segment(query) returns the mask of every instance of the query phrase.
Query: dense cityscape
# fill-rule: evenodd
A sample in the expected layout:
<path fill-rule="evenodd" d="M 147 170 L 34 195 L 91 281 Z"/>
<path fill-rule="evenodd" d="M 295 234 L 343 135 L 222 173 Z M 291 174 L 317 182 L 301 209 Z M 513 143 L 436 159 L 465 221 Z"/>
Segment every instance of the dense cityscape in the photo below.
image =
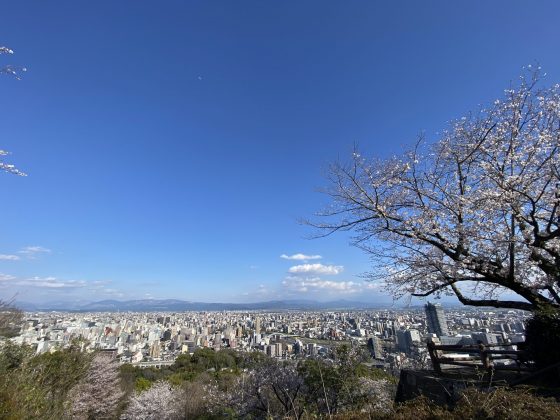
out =
<path fill-rule="evenodd" d="M 367 346 L 374 365 L 394 373 L 405 367 L 427 367 L 428 363 L 426 344 L 428 340 L 449 344 L 500 344 L 506 346 L 524 341 L 524 322 L 529 315 L 523 311 L 487 309 L 447 308 L 429 303 L 424 306 L 407 310 L 313 311 L 308 312 L 290 311 L 275 312 L 257 311 L 186 312 L 182 313 L 70 313 L 66 312 L 28 313 L 20 335 L 12 339 L 15 343 L 32 345 L 38 354 L 64 348 L 78 340 L 85 351 L 101 350 L 114 351 L 119 361 L 142 367 L 171 365 L 180 354 L 191 353 L 200 348 L 211 348 L 217 351 L 226 347 L 244 352 L 262 352 L 274 358 L 289 359 L 313 356 L 328 356 L 330 350 L 338 344 L 344 343 L 356 346 Z"/>

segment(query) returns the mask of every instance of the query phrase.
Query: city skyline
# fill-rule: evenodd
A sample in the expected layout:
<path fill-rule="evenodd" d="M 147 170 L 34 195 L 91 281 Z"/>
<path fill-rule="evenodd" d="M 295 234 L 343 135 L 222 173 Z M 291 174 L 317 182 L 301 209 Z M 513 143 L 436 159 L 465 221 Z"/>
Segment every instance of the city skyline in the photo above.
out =
<path fill-rule="evenodd" d="M 495 2 L 485 6 L 485 13 L 444 2 L 406 5 L 406 14 L 399 6 L 362 3 L 359 7 L 318 2 L 265 5 L 258 1 L 241 9 L 227 2 L 208 4 L 124 5 L 106 1 L 87 6 L 65 1 L 52 6 L 35 0 L 34 5 L 7 4 L 0 43 L 14 49 L 14 54 L 0 56 L 1 63 L 25 66 L 28 70 L 21 80 L 2 76 L 0 148 L 12 153 L 4 158 L 28 174 L 27 178 L 0 174 L 3 202 L 0 226 L 0 298 L 36 302 L 115 299 L 170 298 L 210 302 L 254 302 L 280 299 L 353 300 L 389 303 L 393 300 L 379 282 L 368 282 L 361 276 L 371 268 L 368 255 L 350 246 L 348 234 L 310 240 L 314 230 L 298 222 L 320 210 L 329 200 L 316 190 L 328 184 L 323 174 L 330 162 L 349 159 L 355 143 L 370 156 L 388 157 L 413 144 L 420 132 L 433 142 L 450 121 L 498 98 L 526 65 L 538 63 L 547 72 L 546 85 L 560 81 L 560 58 L 553 53 L 560 31 L 554 19 L 560 6 L 551 0 L 529 10 L 523 2 Z M 512 23 L 523 19 L 525 30 Z"/>

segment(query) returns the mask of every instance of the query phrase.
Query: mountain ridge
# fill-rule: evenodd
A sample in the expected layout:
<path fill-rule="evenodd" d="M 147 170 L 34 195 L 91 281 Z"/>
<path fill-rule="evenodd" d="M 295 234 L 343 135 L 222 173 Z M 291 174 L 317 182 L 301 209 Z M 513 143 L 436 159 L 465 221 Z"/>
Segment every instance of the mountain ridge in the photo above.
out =
<path fill-rule="evenodd" d="M 393 305 L 379 302 L 374 303 L 346 300 L 342 299 L 325 302 L 301 299 L 297 300 L 276 300 L 248 303 L 206 302 L 199 302 L 176 299 L 136 299 L 123 301 L 109 299 L 93 302 L 53 302 L 41 304 L 36 304 L 28 302 L 16 302 L 16 306 L 26 311 L 59 311 L 92 312 L 128 311 L 132 312 L 181 311 L 210 311 L 233 310 L 301 310 L 336 309 L 369 309 L 389 307 Z"/>

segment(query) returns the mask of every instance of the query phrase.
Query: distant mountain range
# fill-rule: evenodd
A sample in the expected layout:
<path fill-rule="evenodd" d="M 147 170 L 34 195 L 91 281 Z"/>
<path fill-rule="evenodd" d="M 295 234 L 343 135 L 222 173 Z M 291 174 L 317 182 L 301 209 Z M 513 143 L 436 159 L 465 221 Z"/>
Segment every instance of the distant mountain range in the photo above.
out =
<path fill-rule="evenodd" d="M 145 299 L 124 301 L 112 300 L 106 300 L 95 302 L 54 302 L 42 304 L 37 304 L 25 302 L 16 302 L 16 306 L 26 311 L 65 311 L 88 312 L 130 311 L 139 312 L 148 312 L 211 311 L 236 310 L 308 310 L 331 309 L 367 309 L 388 307 L 393 305 L 382 303 L 370 303 L 354 301 L 340 300 L 321 302 L 310 300 L 279 300 L 251 303 L 217 303 L 193 302 L 174 299 Z"/>

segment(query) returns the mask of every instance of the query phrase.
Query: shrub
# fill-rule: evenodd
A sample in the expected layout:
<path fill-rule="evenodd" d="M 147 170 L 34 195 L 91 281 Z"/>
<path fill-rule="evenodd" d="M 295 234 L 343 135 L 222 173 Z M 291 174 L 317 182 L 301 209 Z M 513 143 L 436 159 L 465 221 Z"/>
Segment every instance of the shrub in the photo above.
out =
<path fill-rule="evenodd" d="M 542 308 L 534 313 L 533 317 L 528 321 L 526 331 L 526 342 L 528 355 L 529 359 L 534 360 L 539 368 L 543 368 L 551 365 L 560 362 L 560 353 L 558 350 L 560 347 L 560 310 L 553 308 Z"/>
<path fill-rule="evenodd" d="M 458 419 L 509 419 L 513 420 L 518 419 L 560 419 L 560 404 L 552 398 L 545 398 L 533 395 L 528 388 L 514 389 L 498 388 L 489 392 L 485 392 L 472 388 L 465 391 L 453 411 L 454 417 Z"/>
<path fill-rule="evenodd" d="M 29 347 L 7 344 L 0 350 L 0 418 L 26 419 L 31 418 L 62 418 L 64 413 L 64 402 L 70 389 L 80 380 L 88 368 L 90 357 L 74 347 L 52 353 L 46 353 L 35 356 Z"/>
<path fill-rule="evenodd" d="M 424 396 L 397 405 L 389 415 L 378 417 L 390 420 L 405 420 L 413 418 L 417 420 L 429 419 L 454 420 L 495 419 L 506 420 L 529 419 L 550 420 L 560 418 L 560 404 L 553 399 L 536 396 L 527 388 L 510 389 L 502 387 L 486 391 L 473 388 L 467 389 L 453 408 L 442 407 L 437 405 Z"/>

